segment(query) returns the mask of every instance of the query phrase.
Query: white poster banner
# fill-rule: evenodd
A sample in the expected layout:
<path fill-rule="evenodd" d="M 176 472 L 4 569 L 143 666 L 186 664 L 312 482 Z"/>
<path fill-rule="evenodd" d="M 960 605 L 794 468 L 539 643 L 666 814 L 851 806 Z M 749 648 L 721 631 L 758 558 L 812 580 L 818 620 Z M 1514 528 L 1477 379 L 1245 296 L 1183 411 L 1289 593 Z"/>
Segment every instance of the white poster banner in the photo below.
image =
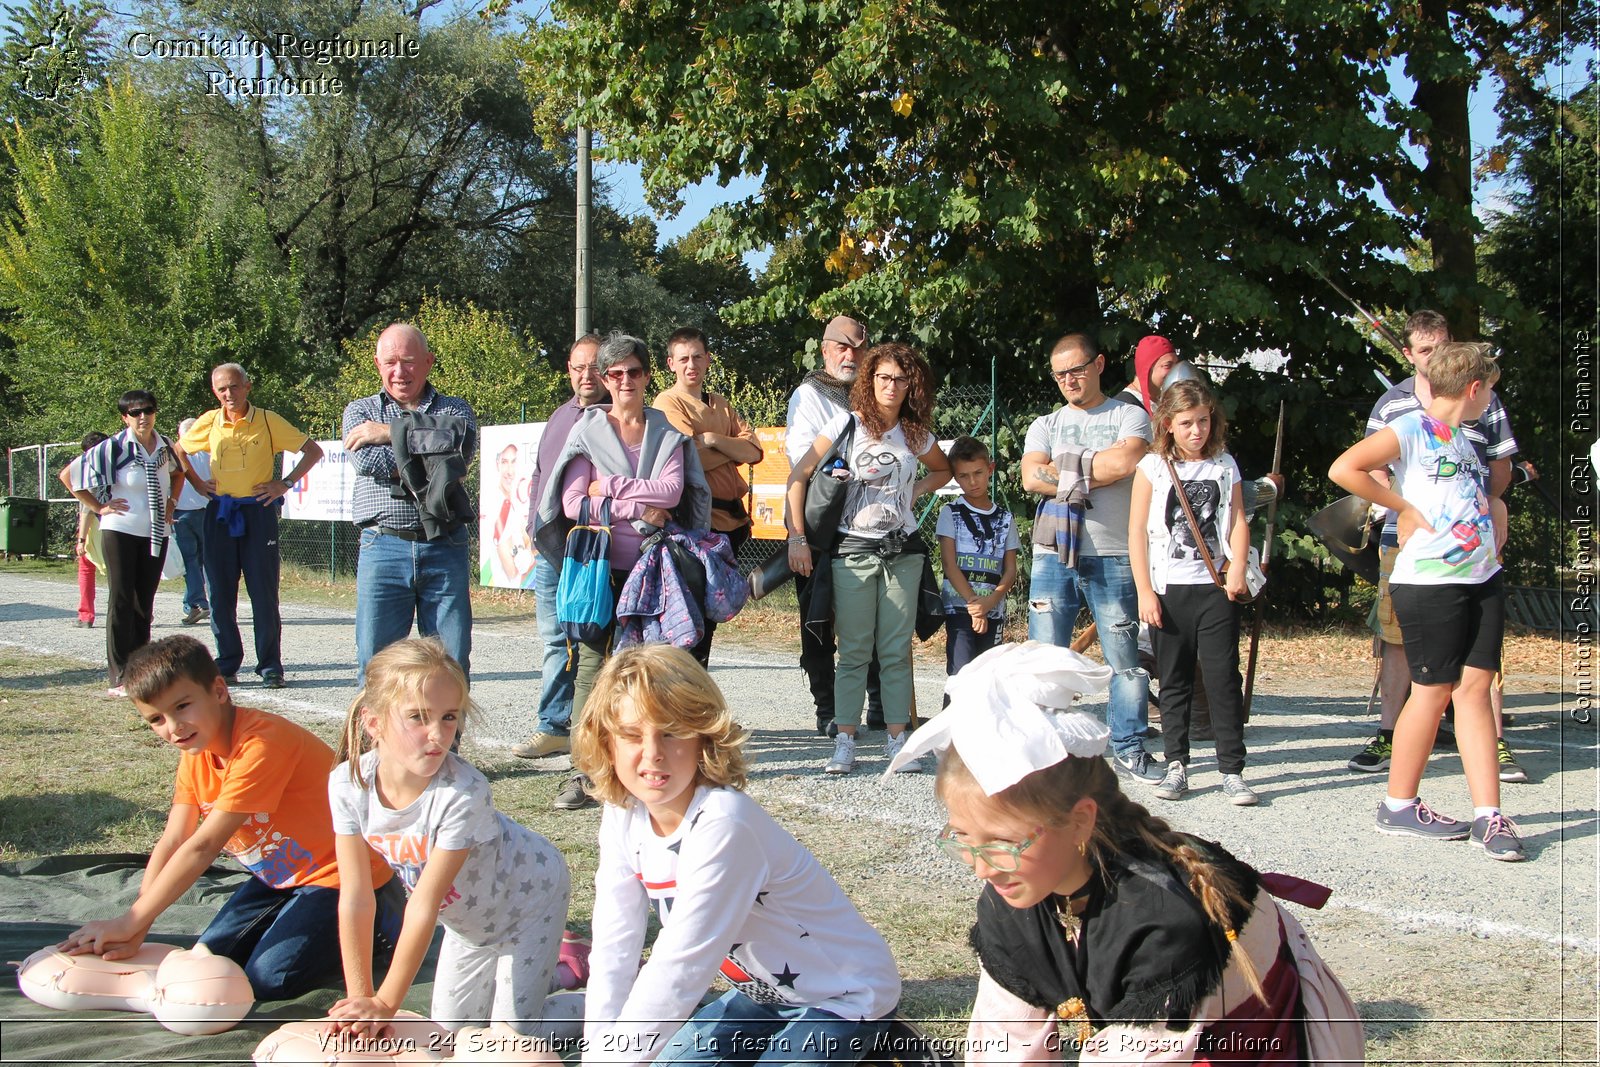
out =
<path fill-rule="evenodd" d="M 317 441 L 325 455 L 290 491 L 284 498 L 283 518 L 351 522 L 353 513 L 352 500 L 355 477 L 352 460 L 339 440 Z M 301 453 L 284 453 L 282 473 L 285 478 L 300 461 Z"/>
<path fill-rule="evenodd" d="M 532 474 L 544 423 L 480 427 L 480 546 L 479 579 L 483 587 L 531 589 L 534 554 L 526 532 Z"/>

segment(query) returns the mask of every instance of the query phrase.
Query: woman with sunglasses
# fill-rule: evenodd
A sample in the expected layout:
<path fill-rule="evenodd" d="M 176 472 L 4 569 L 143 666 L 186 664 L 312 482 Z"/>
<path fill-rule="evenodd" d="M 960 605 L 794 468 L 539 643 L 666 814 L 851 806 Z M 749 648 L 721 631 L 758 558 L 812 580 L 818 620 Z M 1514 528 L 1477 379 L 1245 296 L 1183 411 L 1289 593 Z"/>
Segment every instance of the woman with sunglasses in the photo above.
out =
<path fill-rule="evenodd" d="M 68 488 L 83 506 L 99 517 L 108 589 L 106 632 L 110 697 L 123 697 L 122 672 L 130 654 L 150 641 L 154 601 L 171 532 L 174 506 L 185 464 L 182 453 L 172 441 L 156 432 L 157 398 L 146 390 L 129 390 L 118 399 L 124 429 L 89 449 L 72 467 Z"/>
<path fill-rule="evenodd" d="M 538 550 L 552 559 L 562 558 L 566 534 L 578 519 L 586 500 L 592 521 L 603 504 L 608 505 L 611 522 L 610 562 L 614 603 L 632 569 L 639 559 L 643 541 L 675 516 L 685 529 L 707 529 L 710 521 L 710 493 L 692 440 L 674 428 L 663 413 L 645 405 L 651 374 L 649 350 L 641 339 L 614 332 L 601 343 L 595 363 L 612 403 L 587 406 L 575 425 L 557 463 L 542 484 L 537 527 Z M 611 645 L 612 627 L 595 643 L 578 643 L 572 714 L 576 725 Z M 575 795 L 568 800 L 584 807 L 588 799 Z"/>
<path fill-rule="evenodd" d="M 1080 1064 L 1207 1063 L 1361 1063 L 1364 1038 L 1355 1008 L 1294 917 L 1273 899 L 1274 893 L 1320 908 L 1329 891 L 1289 876 L 1260 873 L 1216 844 L 1178 832 L 1123 794 L 1104 752 L 1110 732 L 1098 717 L 1073 710 L 1076 695 L 1108 686 L 1111 670 L 1059 646 L 1030 642 L 987 651 L 949 680 L 950 708 L 916 733 L 895 762 L 941 750 L 936 789 L 950 819 L 938 843 L 985 881 L 972 936 L 982 967 L 968 1035 L 967 1064 L 1061 1063 L 1067 1048 L 1078 1049 Z"/>
<path fill-rule="evenodd" d="M 786 515 L 791 570 L 804 577 L 818 571 L 811 599 L 812 611 L 825 614 L 831 606 L 838 651 L 834 708 L 838 735 L 824 773 L 844 774 L 853 770 L 868 668 L 876 652 L 888 739 L 886 753 L 892 760 L 903 745 L 913 702 L 912 640 L 927 550 L 913 510 L 914 500 L 949 481 L 950 467 L 931 429 L 932 399 L 931 371 L 923 355 L 909 345 L 891 341 L 867 350 L 850 391 L 851 409 L 828 422 L 789 476 Z M 840 472 L 850 480 L 834 553 L 816 555 L 805 539 L 803 518 L 807 483 L 822 458 L 843 434 L 851 434 Z M 918 479 L 919 462 L 929 473 Z M 920 764 L 908 764 L 904 770 L 920 770 Z"/>

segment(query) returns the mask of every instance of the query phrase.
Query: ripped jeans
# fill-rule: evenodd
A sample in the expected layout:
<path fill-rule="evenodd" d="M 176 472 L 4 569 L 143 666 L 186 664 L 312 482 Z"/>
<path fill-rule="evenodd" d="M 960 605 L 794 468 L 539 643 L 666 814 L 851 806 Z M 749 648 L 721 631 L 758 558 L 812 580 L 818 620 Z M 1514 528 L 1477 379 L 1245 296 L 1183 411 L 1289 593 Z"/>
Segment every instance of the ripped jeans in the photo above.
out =
<path fill-rule="evenodd" d="M 1079 556 L 1077 570 L 1065 567 L 1053 551 L 1036 547 L 1031 570 L 1029 597 L 1029 639 L 1070 647 L 1081 601 L 1086 602 L 1095 621 L 1105 662 L 1113 669 L 1107 715 L 1113 751 L 1125 755 L 1142 747 L 1143 733 L 1147 726 L 1148 673 L 1139 666 L 1137 593 L 1127 556 Z"/>

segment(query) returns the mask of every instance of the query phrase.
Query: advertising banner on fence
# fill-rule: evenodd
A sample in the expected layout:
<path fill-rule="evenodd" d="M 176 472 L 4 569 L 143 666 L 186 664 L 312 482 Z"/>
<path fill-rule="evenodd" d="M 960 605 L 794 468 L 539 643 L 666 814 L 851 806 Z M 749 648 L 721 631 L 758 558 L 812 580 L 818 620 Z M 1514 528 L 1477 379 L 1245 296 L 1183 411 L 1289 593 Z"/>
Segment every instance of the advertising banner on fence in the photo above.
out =
<path fill-rule="evenodd" d="M 785 449 L 786 433 L 784 427 L 759 427 L 755 431 L 765 455 L 762 462 L 748 468 L 747 479 L 751 485 L 752 495 L 750 511 L 753 520 L 752 539 L 783 539 L 786 535 L 783 523 L 784 507 L 784 493 L 790 470 L 790 466 Z"/>
<path fill-rule="evenodd" d="M 545 423 L 480 427 L 480 489 L 479 584 L 486 587 L 522 589 L 532 587 L 533 550 L 526 533 L 530 504 L 529 493 L 537 446 Z"/>
<path fill-rule="evenodd" d="M 352 456 L 345 451 L 340 440 L 317 441 L 325 456 L 291 490 L 284 498 L 283 518 L 352 522 L 352 500 L 355 475 Z M 300 453 L 284 453 L 282 473 L 286 477 L 300 461 Z"/>

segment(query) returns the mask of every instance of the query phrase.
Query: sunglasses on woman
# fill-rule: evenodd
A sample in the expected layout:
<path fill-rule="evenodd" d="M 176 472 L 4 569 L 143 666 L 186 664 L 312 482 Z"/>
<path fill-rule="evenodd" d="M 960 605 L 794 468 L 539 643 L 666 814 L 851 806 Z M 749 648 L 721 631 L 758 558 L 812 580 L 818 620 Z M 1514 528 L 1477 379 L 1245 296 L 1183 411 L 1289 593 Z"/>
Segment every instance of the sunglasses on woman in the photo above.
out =
<path fill-rule="evenodd" d="M 605 373 L 604 377 L 611 381 L 619 384 L 625 380 L 634 381 L 644 376 L 648 373 L 643 367 L 629 367 L 627 368 L 613 368 Z"/>

